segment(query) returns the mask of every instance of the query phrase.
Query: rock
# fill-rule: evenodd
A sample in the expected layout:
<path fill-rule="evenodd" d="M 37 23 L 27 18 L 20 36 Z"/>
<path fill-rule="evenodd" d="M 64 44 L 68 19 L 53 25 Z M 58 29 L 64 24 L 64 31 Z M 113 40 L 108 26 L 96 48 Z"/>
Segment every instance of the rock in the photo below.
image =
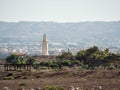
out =
<path fill-rule="evenodd" d="M 35 90 L 32 88 L 28 89 L 31 90 Z"/>
<path fill-rule="evenodd" d="M 75 87 L 75 90 L 79 90 L 79 87 Z"/>
<path fill-rule="evenodd" d="M 39 87 L 37 87 L 36 90 L 41 90 L 41 88 Z"/>
<path fill-rule="evenodd" d="M 67 89 L 70 90 L 75 90 L 75 87 L 73 86 L 71 86 Z"/>
<path fill-rule="evenodd" d="M 7 87 L 3 87 L 3 90 L 9 90 L 9 88 Z"/>
<path fill-rule="evenodd" d="M 83 90 L 83 88 L 78 86 L 74 88 L 76 89 L 74 90 Z"/>
<path fill-rule="evenodd" d="M 102 86 L 98 86 L 98 89 L 101 90 L 102 90 Z"/>
<path fill-rule="evenodd" d="M 94 85 L 92 90 L 102 90 L 102 86 L 100 86 Z"/>

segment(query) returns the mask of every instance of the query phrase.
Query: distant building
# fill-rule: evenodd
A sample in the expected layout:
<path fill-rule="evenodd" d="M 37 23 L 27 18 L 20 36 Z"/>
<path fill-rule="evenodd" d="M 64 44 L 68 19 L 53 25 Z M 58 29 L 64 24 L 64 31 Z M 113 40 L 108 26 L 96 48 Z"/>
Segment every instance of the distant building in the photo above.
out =
<path fill-rule="evenodd" d="M 25 53 L 20 53 L 14 52 L 16 53 L 12 53 L 12 54 L 20 56 L 25 56 Z"/>
<path fill-rule="evenodd" d="M 24 53 L 20 53 L 14 52 L 16 53 L 11 53 L 18 56 L 25 57 L 27 55 Z"/>
<path fill-rule="evenodd" d="M 42 55 L 49 55 L 48 50 L 48 40 L 46 34 L 43 35 L 42 48 Z"/>

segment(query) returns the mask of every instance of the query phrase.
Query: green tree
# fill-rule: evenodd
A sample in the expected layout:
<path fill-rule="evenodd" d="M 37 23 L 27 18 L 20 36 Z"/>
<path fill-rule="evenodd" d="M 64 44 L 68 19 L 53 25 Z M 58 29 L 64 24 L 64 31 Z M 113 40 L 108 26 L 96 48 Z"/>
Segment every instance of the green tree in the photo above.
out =
<path fill-rule="evenodd" d="M 109 49 L 107 47 L 104 51 L 107 53 L 109 53 Z"/>
<path fill-rule="evenodd" d="M 99 49 L 97 46 L 92 46 L 94 47 L 89 47 L 91 48 L 87 49 L 87 52 L 88 54 L 93 53 L 100 50 Z"/>
<path fill-rule="evenodd" d="M 47 62 L 40 62 L 40 64 L 38 65 L 42 66 L 49 67 L 49 63 Z"/>
<path fill-rule="evenodd" d="M 15 64 L 25 64 L 25 63 L 24 59 L 20 56 L 14 54 L 10 55 L 10 56 L 6 58 L 6 62 L 8 63 Z"/>
<path fill-rule="evenodd" d="M 102 62 L 108 54 L 109 53 L 101 50 L 98 50 L 100 49 L 96 46 L 95 46 L 88 48 L 89 49 L 79 51 L 76 56 L 76 59 L 80 60 L 84 65 L 88 65 L 90 67 L 97 67 L 102 64 Z"/>
<path fill-rule="evenodd" d="M 109 54 L 106 58 L 105 56 L 105 60 L 103 61 L 105 65 L 108 65 L 117 61 L 120 61 L 120 55 L 119 54 L 109 53 Z"/>
<path fill-rule="evenodd" d="M 68 59 L 72 60 L 73 58 L 73 56 L 71 52 L 64 52 L 58 57 L 61 59 L 65 59 L 63 60 Z"/>
<path fill-rule="evenodd" d="M 25 64 L 26 63 L 24 59 L 19 57 L 18 59 L 13 61 L 12 64 Z"/>
<path fill-rule="evenodd" d="M 18 56 L 13 54 L 11 55 L 6 58 L 6 62 L 8 63 L 12 63 L 14 61 L 18 59 Z"/>
<path fill-rule="evenodd" d="M 82 62 L 86 61 L 86 56 L 85 58 L 86 52 L 86 50 L 82 50 L 78 52 L 76 56 L 76 59 L 82 61 Z"/>
<path fill-rule="evenodd" d="M 51 63 L 50 66 L 52 69 L 56 69 L 60 67 L 59 66 L 57 63 Z"/>
<path fill-rule="evenodd" d="M 70 60 L 63 60 L 61 63 L 62 66 L 71 66 L 72 65 L 72 61 Z"/>
<path fill-rule="evenodd" d="M 31 57 L 27 60 L 27 64 L 35 65 L 36 64 L 36 60 L 33 58 Z"/>
<path fill-rule="evenodd" d="M 77 65 L 78 66 L 82 66 L 82 64 L 79 60 L 76 60 L 72 61 L 72 66 Z"/>

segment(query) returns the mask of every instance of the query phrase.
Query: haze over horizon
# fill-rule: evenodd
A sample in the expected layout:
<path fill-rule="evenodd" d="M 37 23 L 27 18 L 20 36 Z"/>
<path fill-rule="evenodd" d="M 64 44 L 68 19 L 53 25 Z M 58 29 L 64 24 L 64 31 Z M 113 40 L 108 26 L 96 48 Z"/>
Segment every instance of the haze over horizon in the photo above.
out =
<path fill-rule="evenodd" d="M 0 21 L 14 22 L 23 21 L 40 21 L 47 22 L 45 21 L 60 22 L 75 22 L 92 21 L 119 21 L 120 19 L 120 11 L 119 13 L 120 7 L 120 0 L 89 0 L 91 1 L 85 0 L 48 0 L 11 0 L 0 0 Z"/>

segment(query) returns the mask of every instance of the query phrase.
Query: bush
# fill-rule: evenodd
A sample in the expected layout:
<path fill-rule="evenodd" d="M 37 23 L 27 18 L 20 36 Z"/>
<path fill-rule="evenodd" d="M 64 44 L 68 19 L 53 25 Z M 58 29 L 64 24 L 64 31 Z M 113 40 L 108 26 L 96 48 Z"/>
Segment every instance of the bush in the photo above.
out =
<path fill-rule="evenodd" d="M 48 86 L 43 89 L 45 90 L 66 90 L 62 87 L 54 86 Z"/>
<path fill-rule="evenodd" d="M 55 69 L 59 68 L 59 65 L 55 63 L 53 63 L 49 66 L 53 69 Z"/>
<path fill-rule="evenodd" d="M 92 67 L 89 69 L 93 70 L 97 70 L 99 68 L 97 67 Z"/>
<path fill-rule="evenodd" d="M 15 78 L 11 76 L 8 77 L 4 77 L 3 80 L 13 80 Z"/>
<path fill-rule="evenodd" d="M 64 52 L 58 57 L 61 59 L 68 59 L 72 60 L 73 58 L 73 56 L 71 52 Z"/>
<path fill-rule="evenodd" d="M 114 66 L 111 66 L 107 69 L 109 70 L 113 70 L 117 68 Z"/>
<path fill-rule="evenodd" d="M 83 65 L 84 70 L 85 69 L 88 69 L 89 68 L 88 65 Z"/>
<path fill-rule="evenodd" d="M 21 86 L 26 86 L 26 83 L 22 82 L 24 83 L 18 84 Z"/>
<path fill-rule="evenodd" d="M 20 79 L 22 77 L 19 75 L 14 78 L 16 79 Z"/>
<path fill-rule="evenodd" d="M 81 62 L 79 60 L 75 60 L 72 62 L 72 66 L 77 65 L 78 66 L 82 66 Z"/>
<path fill-rule="evenodd" d="M 39 65 L 48 67 L 49 65 L 49 63 L 47 62 L 41 62 Z"/>
<path fill-rule="evenodd" d="M 71 66 L 71 61 L 69 60 L 63 60 L 61 63 L 61 65 L 66 66 Z"/>
<path fill-rule="evenodd" d="M 42 76 L 38 75 L 37 74 L 36 78 L 40 78 Z"/>
<path fill-rule="evenodd" d="M 13 76 L 13 73 L 8 73 L 7 76 Z"/>
<path fill-rule="evenodd" d="M 43 70 L 48 70 L 50 68 L 46 67 L 41 67 L 38 69 Z"/>
<path fill-rule="evenodd" d="M 26 76 L 21 77 L 24 79 L 28 79 L 28 77 Z"/>

